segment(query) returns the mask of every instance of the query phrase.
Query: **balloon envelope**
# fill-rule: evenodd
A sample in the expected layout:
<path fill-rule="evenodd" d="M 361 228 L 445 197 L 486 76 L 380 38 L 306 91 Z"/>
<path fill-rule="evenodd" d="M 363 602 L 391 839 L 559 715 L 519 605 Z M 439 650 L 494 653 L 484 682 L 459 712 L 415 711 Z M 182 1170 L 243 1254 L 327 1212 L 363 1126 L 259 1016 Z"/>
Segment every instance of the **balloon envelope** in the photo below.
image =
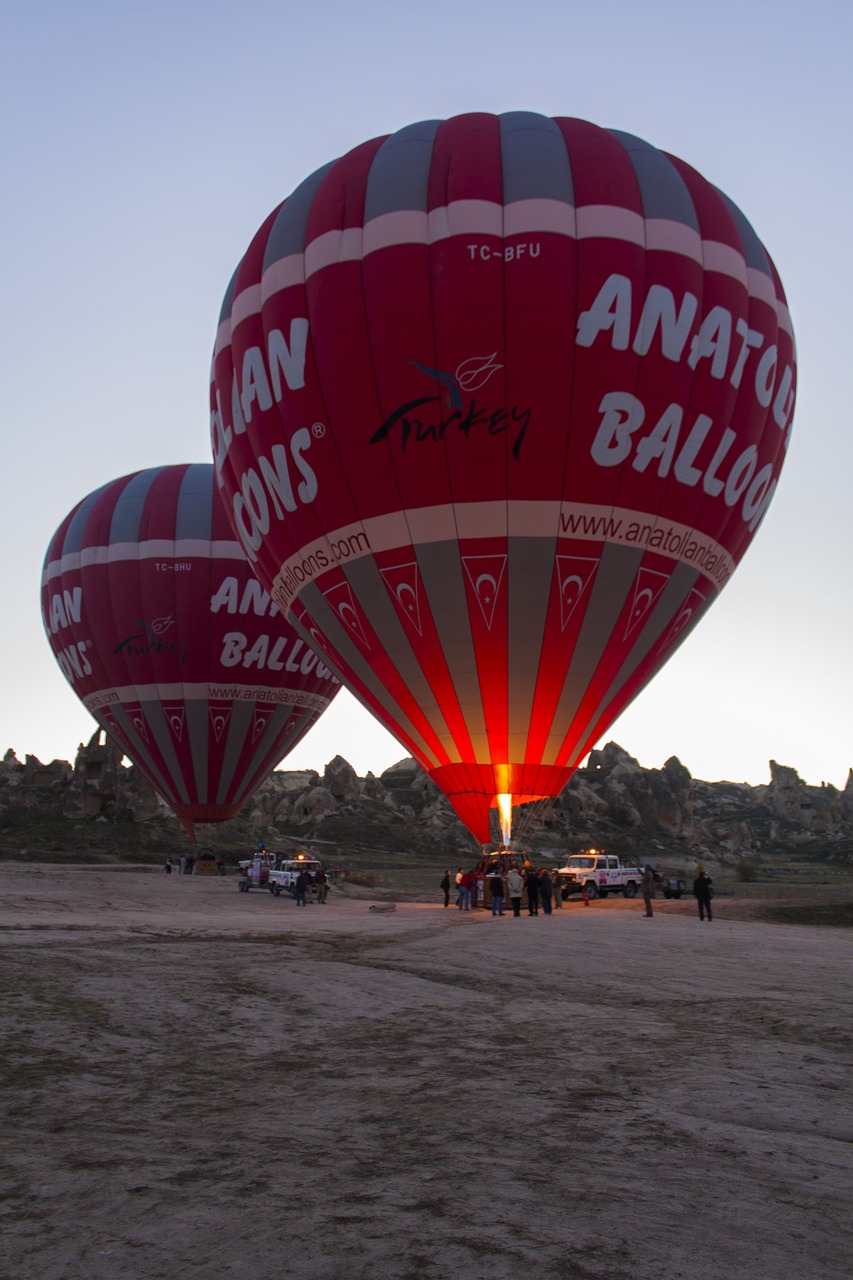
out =
<path fill-rule="evenodd" d="M 66 678 L 93 716 L 174 810 L 192 837 L 194 824 L 231 818 L 289 750 L 304 736 L 341 686 L 329 669 L 283 619 L 255 577 L 229 525 L 213 482 L 211 464 L 145 470 L 109 483 L 78 504 L 56 531 L 45 558 L 42 585 L 43 620 L 51 647 Z"/>
<path fill-rule="evenodd" d="M 768 255 L 741 211 L 690 167 L 634 137 L 579 121 L 519 113 L 424 122 L 365 144 L 308 178 L 263 224 L 238 267 L 223 304 L 213 361 L 211 427 L 217 473 L 230 518 L 260 577 L 294 625 L 320 648 L 354 692 L 409 748 L 480 839 L 488 839 L 488 808 L 500 792 L 519 802 L 557 794 L 597 739 L 683 640 L 734 572 L 772 497 L 788 443 L 796 381 L 793 333 L 782 287 Z"/>

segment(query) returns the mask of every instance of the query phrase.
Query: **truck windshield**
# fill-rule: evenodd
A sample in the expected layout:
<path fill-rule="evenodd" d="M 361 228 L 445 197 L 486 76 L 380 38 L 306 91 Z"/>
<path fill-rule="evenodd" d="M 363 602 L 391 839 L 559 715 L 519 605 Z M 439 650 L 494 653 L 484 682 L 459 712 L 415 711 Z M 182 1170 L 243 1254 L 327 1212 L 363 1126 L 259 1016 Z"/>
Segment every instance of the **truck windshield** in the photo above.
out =
<path fill-rule="evenodd" d="M 577 868 L 586 869 L 593 868 L 595 864 L 595 859 L 591 857 L 575 856 L 569 859 L 568 866 L 572 868 Z"/>

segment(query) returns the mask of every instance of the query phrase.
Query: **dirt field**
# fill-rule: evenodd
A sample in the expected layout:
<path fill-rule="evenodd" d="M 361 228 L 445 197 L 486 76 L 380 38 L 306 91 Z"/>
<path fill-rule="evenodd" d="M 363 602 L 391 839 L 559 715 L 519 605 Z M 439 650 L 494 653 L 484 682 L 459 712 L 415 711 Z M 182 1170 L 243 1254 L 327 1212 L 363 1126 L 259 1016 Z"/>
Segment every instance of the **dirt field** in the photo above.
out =
<path fill-rule="evenodd" d="M 746 905 L 717 898 L 714 924 L 699 924 L 691 902 L 658 902 L 654 920 L 643 919 L 642 902 L 575 903 L 553 916 L 512 920 L 409 902 L 386 914 L 369 911 L 371 900 L 331 895 L 328 905 L 303 909 L 261 891 L 238 895 L 234 879 L 0 865 L 0 980 L 3 989 L 0 1157 L 0 1277 L 11 1280 L 512 1280 L 831 1280 L 851 1273 L 851 932 L 758 922 Z"/>

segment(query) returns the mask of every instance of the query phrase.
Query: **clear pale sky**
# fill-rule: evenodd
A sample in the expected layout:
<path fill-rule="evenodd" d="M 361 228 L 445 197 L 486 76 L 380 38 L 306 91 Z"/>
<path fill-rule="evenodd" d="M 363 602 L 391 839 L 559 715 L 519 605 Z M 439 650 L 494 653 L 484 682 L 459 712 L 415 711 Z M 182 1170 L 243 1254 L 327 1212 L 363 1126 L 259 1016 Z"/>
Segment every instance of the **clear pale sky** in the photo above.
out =
<path fill-rule="evenodd" d="M 365 140 L 418 120 L 470 111 L 533 110 L 627 130 L 689 162 L 740 205 L 775 260 L 787 293 L 799 347 L 799 394 L 791 449 L 776 497 L 749 553 L 702 625 L 607 734 L 651 768 L 675 753 L 696 777 L 766 783 L 770 758 L 795 767 L 806 781 L 844 786 L 852 761 L 851 548 L 853 541 L 853 353 L 850 336 L 853 78 L 853 9 L 834 0 L 720 0 L 712 6 L 687 6 L 680 0 L 503 3 L 468 0 L 325 2 L 186 0 L 2 0 L 0 7 L 2 166 L 2 421 L 0 750 L 69 759 L 96 727 L 60 674 L 44 637 L 38 603 L 42 559 L 51 535 L 73 505 L 107 480 L 142 468 L 208 458 L 208 367 L 222 296 L 239 258 L 262 220 L 309 172 Z M 361 773 L 382 771 L 406 752 L 346 693 L 282 766 L 319 769 L 340 753 Z"/>

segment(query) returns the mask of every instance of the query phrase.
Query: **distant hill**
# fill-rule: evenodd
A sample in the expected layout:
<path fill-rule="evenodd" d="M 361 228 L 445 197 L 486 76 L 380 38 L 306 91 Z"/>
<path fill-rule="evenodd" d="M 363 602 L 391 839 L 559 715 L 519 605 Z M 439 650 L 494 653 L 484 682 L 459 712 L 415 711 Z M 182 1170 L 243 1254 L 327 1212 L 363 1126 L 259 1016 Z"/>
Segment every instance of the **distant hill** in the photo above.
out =
<path fill-rule="evenodd" d="M 806 785 L 792 768 L 770 761 L 768 785 L 699 781 L 674 756 L 660 769 L 646 769 L 615 742 L 593 753 L 555 801 L 518 809 L 513 832 L 519 848 L 528 848 L 536 855 L 556 857 L 590 844 L 675 867 L 690 867 L 698 860 L 730 868 L 786 868 L 790 874 L 808 876 L 815 863 L 848 871 L 853 864 L 853 772 L 844 790 Z M 233 821 L 199 828 L 199 840 L 226 854 L 252 850 L 262 838 L 270 848 L 315 847 L 331 859 L 407 856 L 431 865 L 458 863 L 476 855 L 479 850 L 449 804 L 412 759 L 404 759 L 378 776 L 361 777 L 338 755 L 322 772 L 277 770 Z M 167 852 L 185 851 L 189 845 L 178 823 L 135 768 L 122 765 L 119 751 L 97 734 L 87 746 L 81 746 L 74 763 L 55 761 L 46 766 L 30 755 L 21 763 L 10 750 L 0 765 L 0 857 L 45 861 L 117 858 L 129 861 L 154 861 Z"/>

